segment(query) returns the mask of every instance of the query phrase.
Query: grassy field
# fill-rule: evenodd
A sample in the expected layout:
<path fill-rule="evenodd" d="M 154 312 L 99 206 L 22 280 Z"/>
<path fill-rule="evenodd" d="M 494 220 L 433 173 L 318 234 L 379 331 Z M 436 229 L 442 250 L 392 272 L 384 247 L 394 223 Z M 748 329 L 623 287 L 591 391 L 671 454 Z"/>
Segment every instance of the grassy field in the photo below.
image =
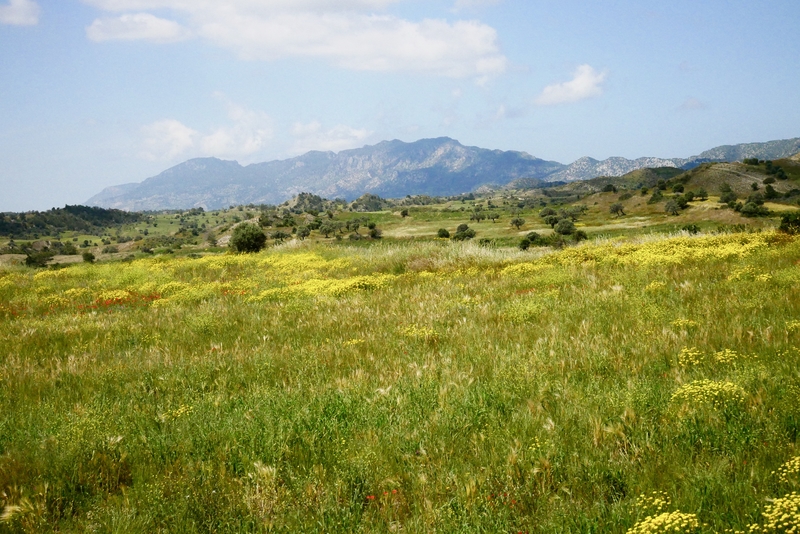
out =
<path fill-rule="evenodd" d="M 640 214 L 613 219 L 622 237 L 597 238 L 559 251 L 395 238 L 365 243 L 318 239 L 291 242 L 254 255 L 159 256 L 41 270 L 8 265 L 0 272 L 0 532 L 738 532 L 796 532 L 800 525 L 800 450 L 800 240 L 768 230 L 743 233 L 645 234 L 625 218 L 668 219 L 643 203 Z M 379 215 L 387 234 L 408 235 L 422 224 L 433 229 L 463 223 L 463 211 L 412 211 L 407 219 L 389 212 Z M 601 195 L 580 223 L 589 227 L 608 210 Z M 516 231 L 501 221 L 477 223 L 478 235 Z M 164 215 L 155 231 L 176 225 Z"/>

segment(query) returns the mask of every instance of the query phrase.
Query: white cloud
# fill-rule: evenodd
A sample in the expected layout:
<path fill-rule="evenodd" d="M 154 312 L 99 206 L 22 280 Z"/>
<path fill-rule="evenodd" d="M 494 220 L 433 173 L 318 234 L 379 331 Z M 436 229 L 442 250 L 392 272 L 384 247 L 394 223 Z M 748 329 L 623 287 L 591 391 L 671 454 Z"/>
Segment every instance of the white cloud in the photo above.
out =
<path fill-rule="evenodd" d="M 453 77 L 489 77 L 506 71 L 507 60 L 499 49 L 496 32 L 492 27 L 476 21 L 449 21 L 428 19 L 413 21 L 375 12 L 399 0 L 236 0 L 224 2 L 209 0 L 83 0 L 88 3 L 109 12 L 122 12 L 134 10 L 168 10 L 185 19 L 184 26 L 171 20 L 176 35 L 186 35 L 178 31 L 186 25 L 196 35 L 237 53 L 242 59 L 269 60 L 287 57 L 321 58 L 335 65 L 354 70 L 377 71 L 405 71 L 424 72 Z M 97 24 L 107 22 L 99 19 L 87 31 Z"/>
<path fill-rule="evenodd" d="M 145 159 L 153 161 L 158 160 L 172 160 L 184 154 L 195 146 L 195 141 L 199 133 L 176 120 L 168 119 L 158 121 L 149 125 L 144 126 L 141 130 L 144 138 L 142 151 L 140 155 Z"/>
<path fill-rule="evenodd" d="M 270 117 L 264 113 L 247 109 L 227 100 L 222 94 L 215 94 L 217 98 L 224 101 L 231 124 L 220 127 L 207 135 L 203 136 L 200 142 L 201 149 L 204 155 L 223 157 L 249 156 L 263 150 L 273 137 L 273 133 Z"/>
<path fill-rule="evenodd" d="M 175 42 L 189 38 L 191 34 L 188 30 L 176 22 L 159 18 L 147 13 L 138 13 L 136 14 L 128 14 L 115 18 L 96 19 L 86 30 L 88 38 L 97 42 L 113 40 L 144 40 L 159 43 Z"/>
<path fill-rule="evenodd" d="M 239 158 L 253 155 L 265 149 L 273 136 L 270 117 L 264 113 L 247 109 L 227 100 L 221 93 L 214 96 L 223 102 L 226 108 L 229 123 L 205 132 L 199 132 L 174 119 L 159 120 L 140 129 L 143 136 L 141 157 L 150 160 L 173 160 L 183 157 L 211 156 L 223 158 Z"/>
<path fill-rule="evenodd" d="M 545 87 L 541 94 L 536 98 L 535 103 L 542 106 L 554 105 L 574 102 L 601 95 L 603 91 L 602 85 L 607 76 L 607 72 L 599 72 L 589 65 L 585 64 L 577 68 L 571 81 L 553 84 Z"/>
<path fill-rule="evenodd" d="M 27 26 L 39 24 L 40 6 L 33 0 L 10 0 L 7 5 L 0 5 L 0 24 Z"/>
<path fill-rule="evenodd" d="M 317 120 L 306 124 L 296 123 L 291 132 L 297 139 L 291 151 L 296 154 L 302 154 L 312 150 L 337 152 L 343 150 L 362 146 L 371 133 L 365 129 L 357 129 L 343 125 L 338 125 L 328 130 L 324 130 L 321 124 Z"/>

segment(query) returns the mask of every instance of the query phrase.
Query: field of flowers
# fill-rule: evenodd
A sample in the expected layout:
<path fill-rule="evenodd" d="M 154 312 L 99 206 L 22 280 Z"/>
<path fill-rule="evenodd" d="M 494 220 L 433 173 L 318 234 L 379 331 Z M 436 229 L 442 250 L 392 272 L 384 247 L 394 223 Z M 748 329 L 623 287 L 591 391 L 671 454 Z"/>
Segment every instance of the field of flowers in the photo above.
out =
<path fill-rule="evenodd" d="M 776 232 L 613 239 L 552 252 L 489 248 L 470 243 L 435 242 L 351 247 L 293 243 L 254 255 L 155 258 L 42 270 L 9 267 L 0 271 L 0 532 L 631 532 L 800 532 L 800 240 Z"/>

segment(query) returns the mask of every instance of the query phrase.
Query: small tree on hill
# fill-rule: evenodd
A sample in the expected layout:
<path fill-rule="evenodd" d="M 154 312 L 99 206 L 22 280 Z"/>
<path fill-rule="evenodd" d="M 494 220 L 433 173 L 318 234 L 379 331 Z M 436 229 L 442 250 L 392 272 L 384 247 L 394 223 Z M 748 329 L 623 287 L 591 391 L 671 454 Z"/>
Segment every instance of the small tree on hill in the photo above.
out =
<path fill-rule="evenodd" d="M 515 227 L 519 230 L 521 226 L 522 226 L 527 222 L 523 219 L 519 217 L 514 217 L 510 222 L 511 225 Z"/>
<path fill-rule="evenodd" d="M 237 253 L 251 253 L 258 252 L 265 247 L 267 238 L 263 231 L 258 227 L 252 224 L 244 223 L 235 228 L 228 246 Z"/>
<path fill-rule="evenodd" d="M 618 217 L 625 216 L 623 204 L 619 203 L 615 203 L 610 206 L 610 213 Z"/>
<path fill-rule="evenodd" d="M 669 214 L 674 215 L 678 215 L 680 210 L 678 203 L 674 200 L 669 200 L 665 205 L 665 211 Z"/>
<path fill-rule="evenodd" d="M 576 229 L 574 224 L 571 220 L 567 219 L 562 219 L 555 225 L 554 230 L 557 233 L 561 235 L 570 235 L 574 233 Z"/>

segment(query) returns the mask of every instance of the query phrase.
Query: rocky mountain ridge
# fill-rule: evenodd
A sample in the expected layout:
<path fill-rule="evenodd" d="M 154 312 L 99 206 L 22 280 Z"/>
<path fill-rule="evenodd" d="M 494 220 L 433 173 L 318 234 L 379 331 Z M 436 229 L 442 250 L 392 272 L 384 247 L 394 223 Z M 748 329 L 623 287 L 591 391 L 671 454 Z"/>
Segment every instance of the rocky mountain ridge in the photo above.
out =
<path fill-rule="evenodd" d="M 214 209 L 240 204 L 278 204 L 302 192 L 310 192 L 325 197 L 352 200 L 367 192 L 390 198 L 414 194 L 447 196 L 470 192 L 485 186 L 502 186 L 521 179 L 530 185 L 540 182 L 570 182 L 604 176 L 621 176 L 637 169 L 660 167 L 692 168 L 705 161 L 734 161 L 748 156 L 774 160 L 800 152 L 800 139 L 718 147 L 686 159 L 640 158 L 632 160 L 615 156 L 601 161 L 587 157 L 582 158 L 569 165 L 544 160 L 523 152 L 494 150 L 465 146 L 453 139 L 443 137 L 407 143 L 395 140 L 337 153 L 313 151 L 294 158 L 242 166 L 238 162 L 207 158 L 193 159 L 173 167 L 138 184 L 126 184 L 107 188 L 87 201 L 88 205 L 135 211 L 194 208 Z"/>

